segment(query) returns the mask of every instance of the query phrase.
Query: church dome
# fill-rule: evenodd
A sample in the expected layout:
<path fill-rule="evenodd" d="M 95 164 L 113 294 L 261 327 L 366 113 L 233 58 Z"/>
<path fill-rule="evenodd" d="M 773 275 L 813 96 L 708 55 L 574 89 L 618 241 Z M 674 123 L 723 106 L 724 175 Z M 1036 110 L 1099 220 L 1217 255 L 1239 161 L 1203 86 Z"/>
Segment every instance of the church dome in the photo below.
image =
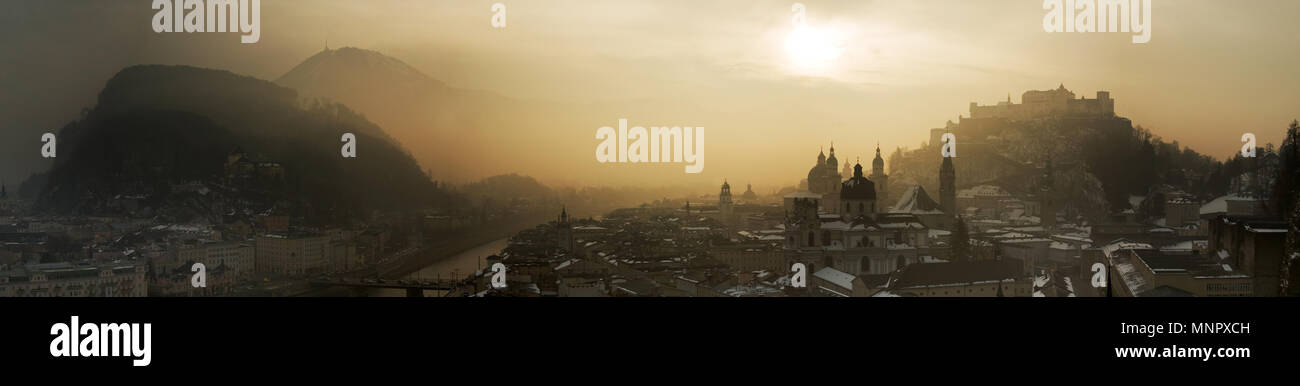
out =
<path fill-rule="evenodd" d="M 811 168 L 807 175 L 809 183 L 811 183 L 824 174 L 822 172 L 823 166 L 816 166 Z"/>
<path fill-rule="evenodd" d="M 861 163 L 854 166 L 854 176 L 843 182 L 840 194 L 841 200 L 876 200 L 876 193 L 874 183 L 863 176 Z"/>

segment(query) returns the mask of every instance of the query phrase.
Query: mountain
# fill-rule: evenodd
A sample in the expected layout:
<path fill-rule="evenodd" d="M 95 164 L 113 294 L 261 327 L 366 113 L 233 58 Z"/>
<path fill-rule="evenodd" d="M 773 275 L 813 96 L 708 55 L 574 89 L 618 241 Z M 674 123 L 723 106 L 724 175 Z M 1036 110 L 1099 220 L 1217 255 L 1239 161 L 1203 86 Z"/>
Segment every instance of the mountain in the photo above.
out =
<path fill-rule="evenodd" d="M 351 48 L 341 48 L 321 52 L 309 58 L 278 79 L 275 83 L 297 90 L 305 97 L 340 102 L 354 109 L 388 130 L 414 153 L 422 164 L 440 179 L 464 181 L 491 174 L 497 170 L 484 170 L 478 162 L 493 150 L 488 145 L 495 139 L 482 128 L 494 126 L 482 118 L 493 114 L 484 111 L 483 106 L 505 107 L 505 99 L 487 94 L 454 89 L 429 77 L 401 61 L 373 51 Z"/>
<path fill-rule="evenodd" d="M 371 210 L 406 209 L 448 204 L 458 198 L 437 188 L 412 157 L 378 126 L 339 104 L 300 102 L 295 91 L 269 82 L 224 71 L 192 67 L 151 65 L 128 67 L 110 79 L 99 95 L 96 106 L 77 121 L 68 124 L 58 132 L 58 157 L 49 173 L 32 180 L 43 181 L 38 207 L 52 212 L 85 214 L 113 212 L 120 197 L 148 197 L 141 202 L 152 212 L 184 207 L 185 214 L 213 217 L 234 209 L 265 210 L 272 207 L 323 220 L 361 215 Z M 228 163 L 236 153 L 255 164 L 257 180 L 233 180 Z M 357 139 L 357 157 L 344 159 L 340 154 L 342 133 L 353 133 Z M 213 207 L 195 208 L 184 195 L 196 192 L 221 196 L 200 201 Z M 182 192 L 177 186 L 194 186 L 196 182 L 204 186 Z M 251 202 L 250 207 L 231 208 Z"/>
<path fill-rule="evenodd" d="M 681 181 L 692 186 L 704 180 L 703 174 L 684 174 L 681 164 L 602 165 L 594 160 L 595 131 L 602 126 L 616 126 L 620 118 L 627 118 L 632 125 L 674 124 L 704 126 L 711 122 L 699 119 L 707 109 L 703 106 L 691 105 L 684 111 L 663 100 L 623 99 L 617 89 L 588 102 L 514 98 L 489 92 L 457 88 L 450 79 L 436 79 L 399 60 L 374 51 L 354 48 L 320 50 L 276 80 L 277 84 L 297 90 L 300 96 L 343 103 L 376 123 L 411 152 L 420 164 L 437 180 L 462 184 L 497 175 L 519 174 L 533 176 L 552 186 L 592 183 L 647 186 L 646 181 Z M 664 100 L 673 100 L 674 96 L 665 94 Z"/>

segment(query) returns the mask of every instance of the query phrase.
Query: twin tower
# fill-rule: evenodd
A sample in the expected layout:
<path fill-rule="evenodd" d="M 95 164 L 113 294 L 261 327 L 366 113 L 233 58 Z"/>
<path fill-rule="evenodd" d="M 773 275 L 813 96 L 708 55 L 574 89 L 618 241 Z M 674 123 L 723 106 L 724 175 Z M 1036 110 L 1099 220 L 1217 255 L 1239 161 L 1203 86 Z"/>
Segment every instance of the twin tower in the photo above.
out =
<path fill-rule="evenodd" d="M 878 144 L 875 157 L 872 162 L 872 173 L 865 177 L 860 163 L 855 165 L 851 173 L 847 163 L 841 172 L 839 168 L 839 162 L 832 142 L 829 157 L 823 152 L 819 152 L 817 162 L 807 174 L 808 191 L 822 195 L 822 205 L 832 213 L 851 214 L 855 216 L 861 214 L 872 214 L 880 211 L 877 202 L 888 198 L 888 176 L 884 170 L 884 161 Z M 850 198 L 854 203 L 846 203 Z"/>

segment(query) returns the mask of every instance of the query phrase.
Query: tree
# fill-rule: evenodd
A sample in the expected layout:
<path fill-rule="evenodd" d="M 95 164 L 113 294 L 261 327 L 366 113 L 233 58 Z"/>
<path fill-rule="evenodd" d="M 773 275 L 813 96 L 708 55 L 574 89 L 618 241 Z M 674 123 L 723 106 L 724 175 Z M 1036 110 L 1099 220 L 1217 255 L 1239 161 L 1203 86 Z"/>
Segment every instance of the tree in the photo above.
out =
<path fill-rule="evenodd" d="M 1281 296 L 1300 296 L 1300 266 L 1297 266 L 1297 260 L 1291 257 L 1300 255 L 1300 206 L 1295 206 L 1287 220 L 1288 230 L 1285 243 L 1285 253 L 1282 259 L 1281 285 L 1280 292 Z M 1300 196 L 1293 196 L 1291 200 L 1300 200 Z"/>
<path fill-rule="evenodd" d="M 1286 136 L 1278 153 L 1280 157 L 1276 179 L 1272 187 L 1272 207 L 1276 209 L 1279 215 L 1291 213 L 1295 205 L 1298 185 L 1300 181 L 1300 150 L 1297 142 L 1300 138 L 1300 121 L 1293 120 L 1288 128 Z"/>
<path fill-rule="evenodd" d="M 959 216 L 956 221 L 951 239 L 952 261 L 954 262 L 969 261 L 971 252 L 969 234 L 967 227 L 963 219 Z"/>

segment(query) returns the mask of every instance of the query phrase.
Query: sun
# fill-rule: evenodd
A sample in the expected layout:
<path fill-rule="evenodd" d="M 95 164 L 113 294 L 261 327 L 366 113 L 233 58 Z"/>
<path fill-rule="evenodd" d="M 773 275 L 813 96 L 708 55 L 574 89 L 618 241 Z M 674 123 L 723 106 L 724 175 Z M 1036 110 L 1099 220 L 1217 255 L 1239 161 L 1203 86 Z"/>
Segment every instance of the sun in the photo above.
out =
<path fill-rule="evenodd" d="M 801 67 L 826 67 L 843 53 L 844 49 L 840 47 L 834 36 L 830 31 L 806 26 L 801 26 L 794 29 L 787 37 L 785 41 L 785 49 L 795 64 Z"/>

